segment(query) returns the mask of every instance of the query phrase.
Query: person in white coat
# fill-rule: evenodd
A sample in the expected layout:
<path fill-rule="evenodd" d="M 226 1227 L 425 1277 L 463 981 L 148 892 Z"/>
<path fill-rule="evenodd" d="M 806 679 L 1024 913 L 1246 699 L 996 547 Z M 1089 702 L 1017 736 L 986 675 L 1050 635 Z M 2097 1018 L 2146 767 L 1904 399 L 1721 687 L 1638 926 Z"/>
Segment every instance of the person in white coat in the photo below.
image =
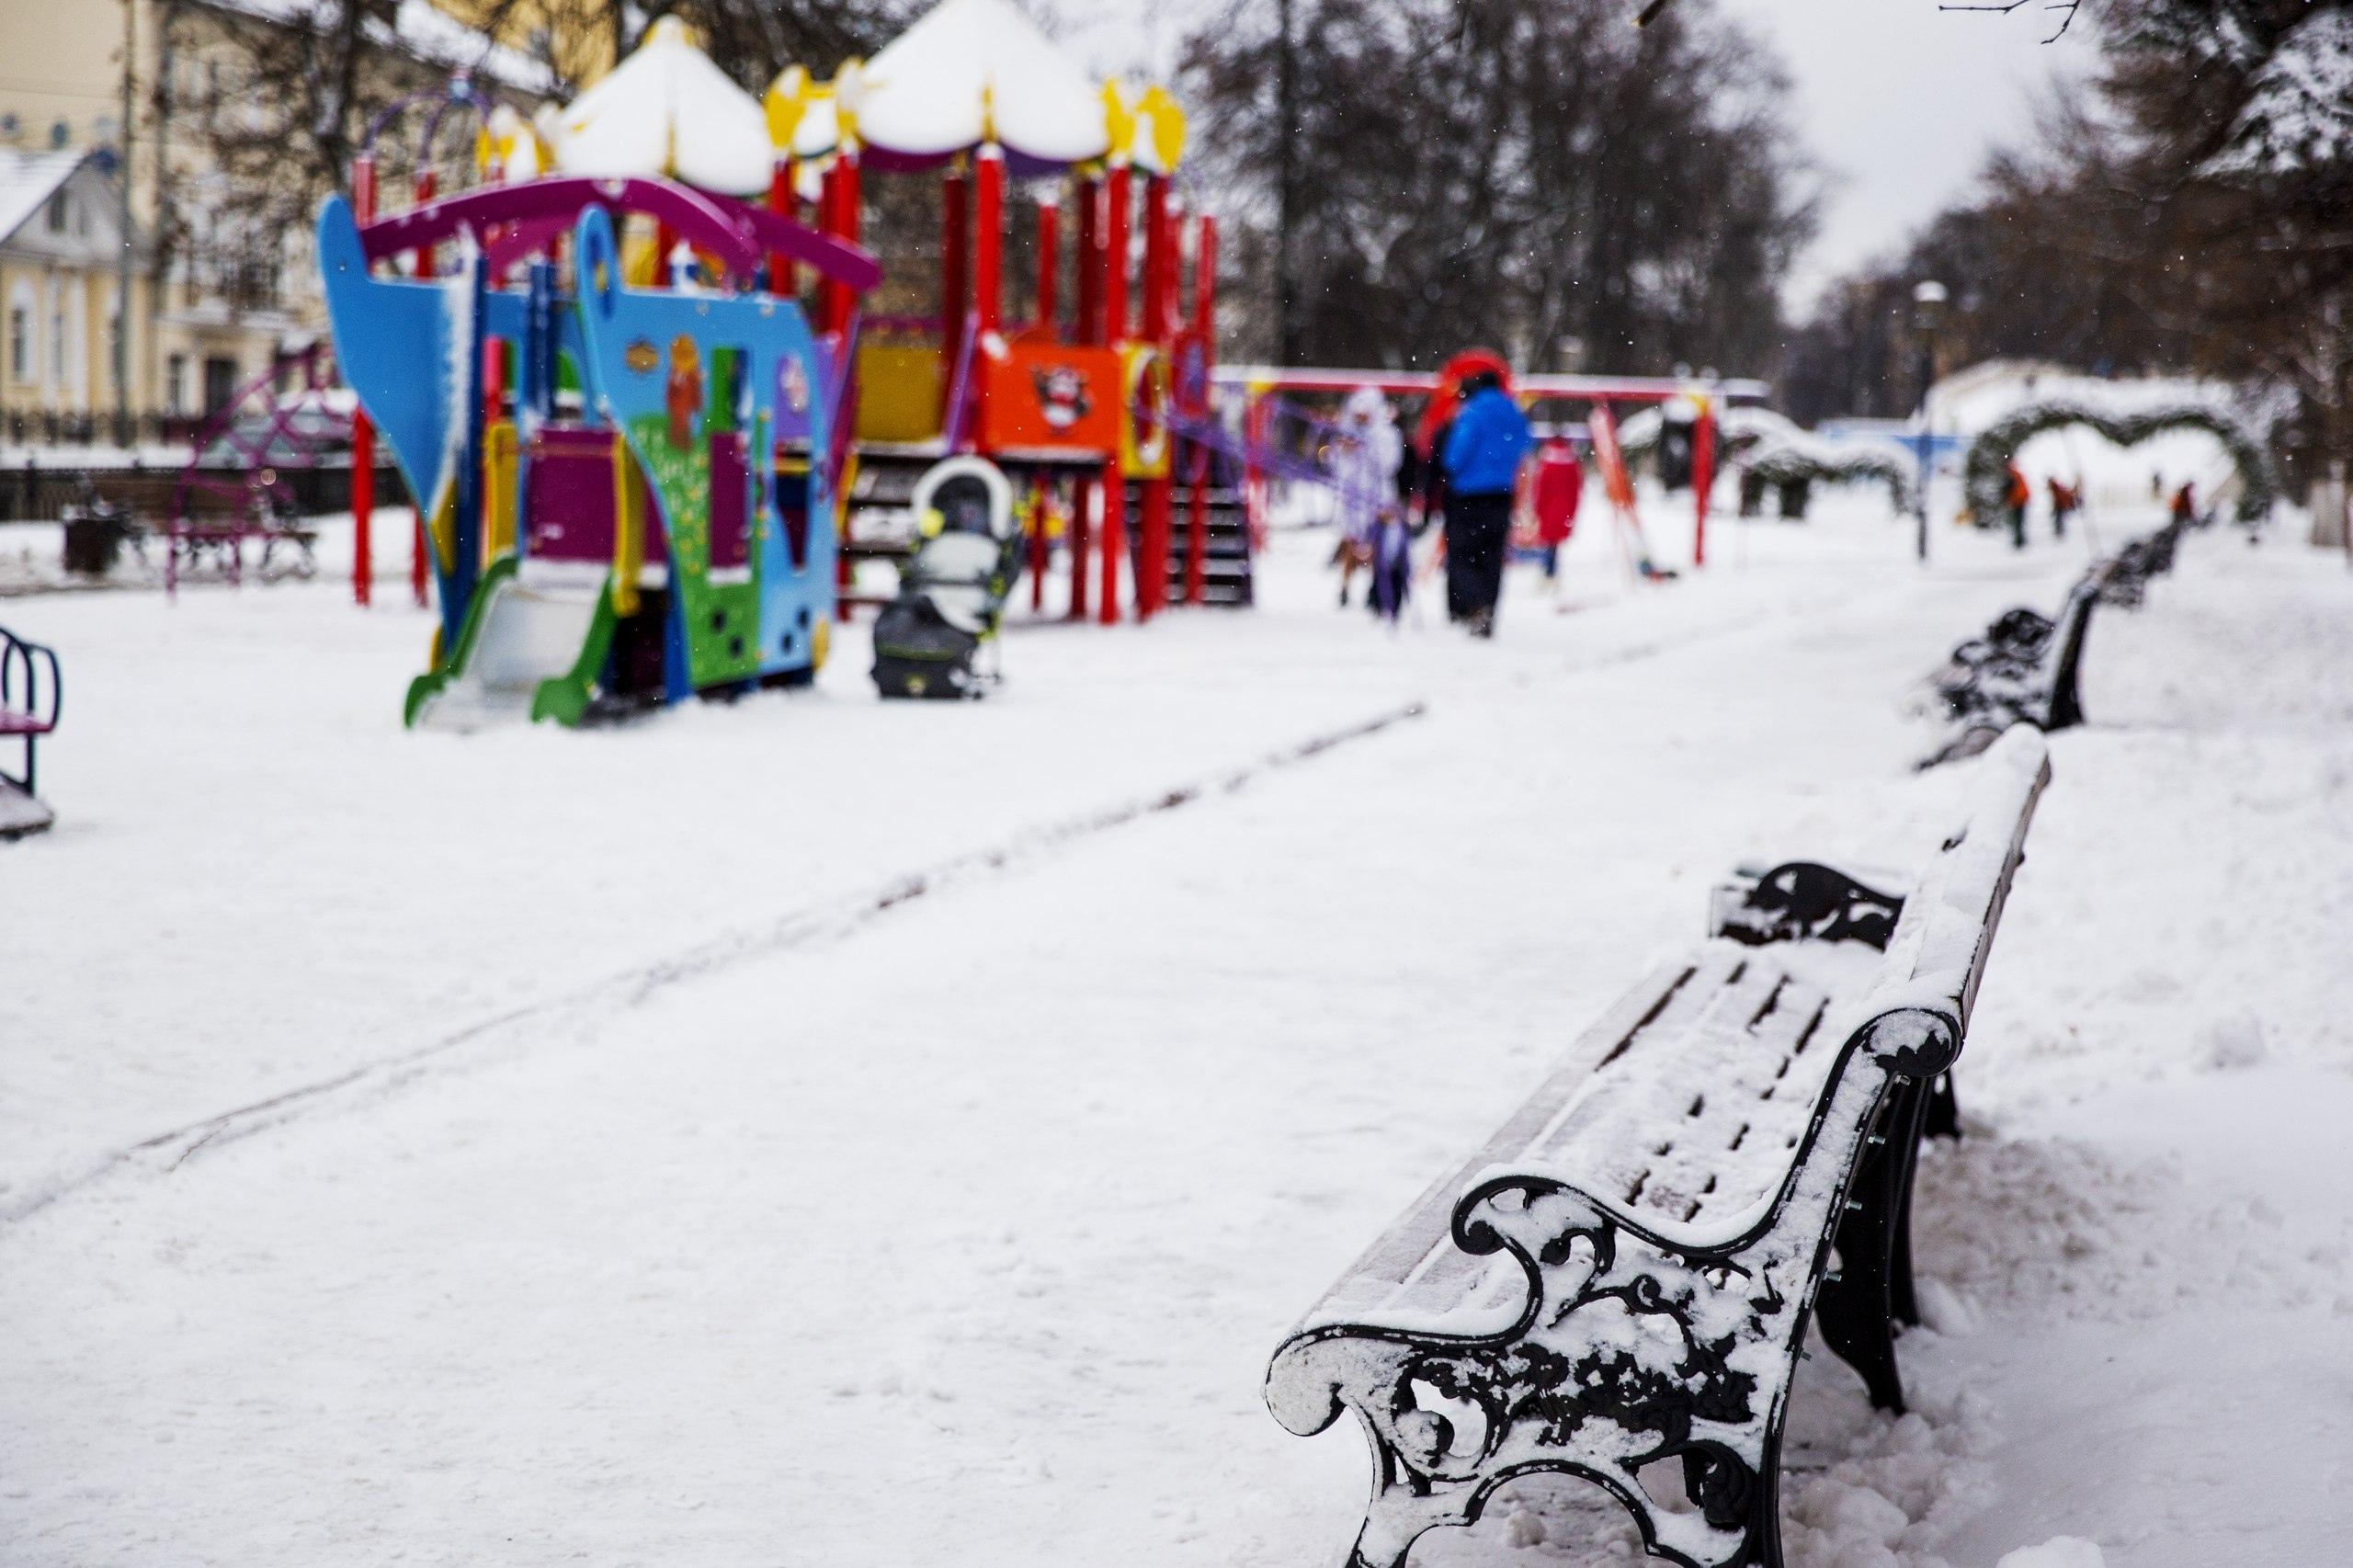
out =
<path fill-rule="evenodd" d="M 1374 576 L 1373 605 L 1377 612 L 1394 617 L 1402 602 L 1385 604 L 1381 571 L 1385 530 L 1390 525 L 1402 526 L 1395 483 L 1403 457 L 1403 440 L 1386 398 L 1376 388 L 1361 387 L 1350 393 L 1342 410 L 1339 433 L 1331 464 L 1341 536 L 1334 556 L 1341 571 L 1340 604 L 1348 605 L 1351 580 L 1358 568 L 1371 568 Z"/>

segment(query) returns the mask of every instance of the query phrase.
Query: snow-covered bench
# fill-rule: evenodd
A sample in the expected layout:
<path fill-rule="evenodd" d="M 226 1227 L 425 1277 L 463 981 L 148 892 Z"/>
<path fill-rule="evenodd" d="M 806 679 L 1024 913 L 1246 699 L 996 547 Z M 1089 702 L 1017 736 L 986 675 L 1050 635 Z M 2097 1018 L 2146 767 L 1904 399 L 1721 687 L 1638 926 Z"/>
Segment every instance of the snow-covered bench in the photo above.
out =
<path fill-rule="evenodd" d="M 2083 723 L 2080 671 L 2092 611 L 2101 598 L 2115 562 L 2102 561 L 2077 581 L 2055 620 L 2024 607 L 2003 613 L 1983 634 L 1956 645 L 1945 665 L 1928 676 L 1926 707 L 1938 713 L 1949 726 L 1946 740 L 1917 765 L 1924 769 L 1979 754 L 2013 725 L 2026 723 L 2050 733 Z"/>
<path fill-rule="evenodd" d="M 2154 533 L 2127 544 L 2109 563 L 2099 588 L 2100 602 L 2129 609 L 2141 608 L 2149 578 L 2170 574 L 2183 524 L 2178 518 Z"/>
<path fill-rule="evenodd" d="M 1902 901 L 1813 876 L 1808 899 L 1745 912 L 1623 998 L 1483 1149 L 1401 1217 L 1306 1315 L 1273 1357 L 1266 1397 L 1284 1426 L 1308 1436 L 1353 1410 L 1373 1445 L 1373 1494 L 1350 1562 L 1361 1568 L 1394 1568 L 1426 1530 L 1474 1521 L 1495 1487 L 1529 1471 L 1568 1472 L 1599 1483 L 1631 1510 L 1651 1551 L 1696 1568 L 1780 1563 L 1777 1493 L 1783 1413 L 1810 1314 L 1884 1409 L 1903 1409 L 1890 1315 L 1902 1306 L 1911 1176 L 1929 1085 L 1957 1056 L 2034 805 L 2050 775 L 2041 734 L 2021 725 L 1984 756 L 1969 814 Z M 1794 887 L 1777 872 L 1757 881 L 1768 903 Z"/>

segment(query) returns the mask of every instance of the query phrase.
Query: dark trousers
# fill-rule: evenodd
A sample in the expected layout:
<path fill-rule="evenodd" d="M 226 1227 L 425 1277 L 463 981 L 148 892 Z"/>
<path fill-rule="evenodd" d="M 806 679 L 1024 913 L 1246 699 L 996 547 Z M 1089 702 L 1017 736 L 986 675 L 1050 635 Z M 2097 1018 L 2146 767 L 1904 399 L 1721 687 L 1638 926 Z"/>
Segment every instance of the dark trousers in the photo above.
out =
<path fill-rule="evenodd" d="M 1511 524 L 1511 497 L 1508 493 L 1468 494 L 1451 492 L 1447 497 L 1445 518 L 1449 618 L 1458 621 L 1494 608 L 1499 599 L 1506 544 Z"/>

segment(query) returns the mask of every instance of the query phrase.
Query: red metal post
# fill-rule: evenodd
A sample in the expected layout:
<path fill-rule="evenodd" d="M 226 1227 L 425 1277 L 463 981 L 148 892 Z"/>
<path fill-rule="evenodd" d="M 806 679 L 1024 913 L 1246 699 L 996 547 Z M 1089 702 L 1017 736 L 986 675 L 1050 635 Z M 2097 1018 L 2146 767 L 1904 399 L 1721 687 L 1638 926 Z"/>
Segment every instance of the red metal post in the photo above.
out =
<path fill-rule="evenodd" d="M 1711 493 L 1714 477 L 1716 427 L 1712 402 L 1703 397 L 1700 401 L 1693 435 L 1692 480 L 1695 494 L 1695 531 L 1693 562 L 1695 569 L 1705 564 L 1705 541 Z"/>
<path fill-rule="evenodd" d="M 1101 263 L 1100 258 L 1101 207 L 1099 180 L 1091 176 L 1077 182 L 1077 222 L 1074 263 L 1076 312 L 1072 337 L 1074 344 L 1088 345 L 1101 342 Z"/>
<path fill-rule="evenodd" d="M 975 355 L 989 337 L 997 332 L 1002 323 L 1005 164 L 1001 148 L 990 142 L 976 151 L 973 170 L 973 204 L 972 326 L 982 341 L 974 346 Z M 968 449 L 976 443 L 987 381 L 975 365 L 966 392 L 972 405 L 965 427 Z"/>
<path fill-rule="evenodd" d="M 1036 323 L 1049 340 L 1058 338 L 1057 319 L 1059 308 L 1059 191 L 1049 187 L 1038 198 L 1036 233 L 1037 244 L 1037 281 Z"/>
<path fill-rule="evenodd" d="M 1087 619 L 1089 605 L 1089 554 L 1092 528 L 1090 510 L 1098 501 L 1099 482 L 1094 477 L 1077 479 L 1074 484 L 1074 503 L 1070 518 L 1070 589 L 1067 613 L 1070 619 L 1082 620 Z"/>
<path fill-rule="evenodd" d="M 1123 162 L 1113 163 L 1104 178 L 1103 211 L 1099 230 L 1102 289 L 1101 310 L 1104 335 L 1100 341 L 1116 342 L 1128 337 L 1128 275 L 1131 196 L 1129 166 Z"/>
<path fill-rule="evenodd" d="M 993 142 L 979 148 L 974 162 L 973 222 L 972 310 L 978 331 L 984 334 L 997 330 L 1002 321 L 1002 268 L 1005 186 L 1005 164 L 1001 149 Z"/>
<path fill-rule="evenodd" d="M 854 143 L 845 143 L 836 154 L 826 182 L 826 232 L 853 244 L 858 242 L 861 222 L 861 196 L 858 149 Z M 828 278 L 821 289 L 821 320 L 826 332 L 837 333 L 846 330 L 854 306 L 853 292 L 847 284 Z"/>
<path fill-rule="evenodd" d="M 374 504 L 374 431 L 369 417 L 355 400 L 351 432 L 352 450 L 350 497 L 354 526 L 354 558 L 352 585 L 354 603 L 364 608 L 372 602 L 372 515 Z M 362 153 L 352 161 L 352 202 L 357 222 L 363 225 L 373 219 L 376 191 L 375 172 L 372 155 Z"/>
<path fill-rule="evenodd" d="M 1160 351 L 1164 372 L 1172 369 L 1172 278 L 1176 260 L 1170 207 L 1170 182 L 1166 175 L 1155 173 L 1147 177 L 1144 199 L 1145 243 L 1142 293 L 1139 313 L 1140 336 Z M 1164 426 L 1157 435 L 1170 448 L 1164 472 L 1142 482 L 1142 544 L 1136 596 L 1139 615 L 1147 619 L 1165 607 L 1172 538 L 1174 464 L 1173 437 Z"/>
<path fill-rule="evenodd" d="M 1106 341 L 1116 342 L 1127 336 L 1130 171 L 1124 160 L 1115 160 L 1105 176 L 1100 236 L 1101 314 Z M 1125 486 L 1117 451 L 1108 455 L 1101 472 L 1102 506 L 1097 553 L 1100 561 L 1100 582 L 1095 615 L 1101 625 L 1114 625 L 1120 620 L 1119 577 L 1121 560 L 1126 551 Z"/>
<path fill-rule="evenodd" d="M 1102 494 L 1101 530 L 1099 542 L 1100 581 L 1096 613 L 1099 625 L 1116 625 L 1120 618 L 1119 593 L 1120 565 L 1125 551 L 1125 484 L 1116 452 L 1104 462 L 1099 481 Z"/>

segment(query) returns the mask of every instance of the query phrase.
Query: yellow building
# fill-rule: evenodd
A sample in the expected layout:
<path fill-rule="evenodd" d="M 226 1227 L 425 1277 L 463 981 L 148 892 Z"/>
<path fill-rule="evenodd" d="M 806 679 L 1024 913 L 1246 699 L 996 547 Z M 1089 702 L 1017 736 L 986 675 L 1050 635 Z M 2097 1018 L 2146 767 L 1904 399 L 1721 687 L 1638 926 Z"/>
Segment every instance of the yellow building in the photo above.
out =
<path fill-rule="evenodd" d="M 74 149 L 32 153 L 0 147 L 0 439 L 88 439 L 89 416 L 115 407 L 115 336 L 119 262 L 125 251 L 118 187 L 108 153 Z M 133 265 L 133 360 L 138 359 L 138 329 L 149 286 Z M 130 251 L 136 263 L 141 249 L 134 241 Z"/>
<path fill-rule="evenodd" d="M 0 440 L 87 440 L 90 423 L 126 409 L 143 439 L 179 431 L 324 324 L 305 223 L 288 221 L 259 233 L 240 220 L 233 179 L 262 179 L 293 210 L 307 210 L 323 190 L 317 170 L 293 155 L 259 174 L 230 175 L 209 136 L 257 102 L 282 112 L 254 61 L 273 39 L 317 18 L 277 0 L 0 0 L 0 57 L 26 63 L 0 74 Z M 523 50 L 495 42 L 425 0 L 368 0 L 360 94 L 370 108 L 468 72 L 527 111 L 551 91 L 555 76 Z M 113 343 L 124 244 L 131 246 L 128 373 L 118 399 Z"/>

